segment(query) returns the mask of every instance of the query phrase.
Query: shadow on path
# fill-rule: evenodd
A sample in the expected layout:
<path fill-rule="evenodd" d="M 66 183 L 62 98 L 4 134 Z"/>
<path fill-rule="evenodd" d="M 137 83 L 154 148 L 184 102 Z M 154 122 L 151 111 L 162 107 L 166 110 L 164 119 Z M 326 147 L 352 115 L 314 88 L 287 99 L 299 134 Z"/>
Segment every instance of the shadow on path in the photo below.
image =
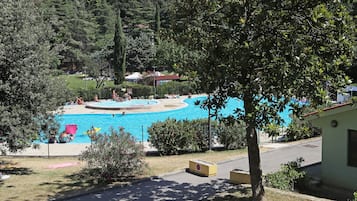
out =
<path fill-rule="evenodd" d="M 220 193 L 234 192 L 239 191 L 243 194 L 248 194 L 248 189 L 240 185 L 233 185 L 227 182 L 227 180 L 221 179 L 213 180 L 209 183 L 205 183 L 197 185 L 193 185 L 188 183 L 179 183 L 172 181 L 165 180 L 161 178 L 151 178 L 151 179 L 137 183 L 136 184 L 123 187 L 119 187 L 111 189 L 97 193 L 89 194 L 84 196 L 72 198 L 66 200 L 78 200 L 76 201 L 85 200 L 140 200 L 144 201 L 155 200 L 205 200 L 209 198 L 215 200 L 219 200 L 224 197 L 213 197 Z"/>

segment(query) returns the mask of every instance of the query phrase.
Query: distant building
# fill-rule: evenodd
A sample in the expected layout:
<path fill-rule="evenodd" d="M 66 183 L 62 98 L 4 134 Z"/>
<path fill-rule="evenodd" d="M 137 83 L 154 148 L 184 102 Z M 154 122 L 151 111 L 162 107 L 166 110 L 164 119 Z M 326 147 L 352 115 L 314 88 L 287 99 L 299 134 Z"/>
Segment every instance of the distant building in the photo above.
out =
<path fill-rule="evenodd" d="M 326 184 L 351 190 L 357 190 L 357 125 L 356 121 L 357 113 L 357 105 L 350 103 L 344 103 L 322 110 L 324 111 L 315 112 L 305 115 L 305 119 L 309 120 L 314 126 L 321 128 L 322 132 L 322 151 L 321 174 L 321 181 Z"/>
<path fill-rule="evenodd" d="M 138 72 L 134 72 L 134 73 L 129 75 L 125 77 L 125 80 L 132 82 L 137 82 L 142 79 L 143 76 L 139 73 Z"/>
<path fill-rule="evenodd" d="M 158 75 L 160 76 L 155 76 L 155 82 L 156 86 L 160 85 L 160 84 L 176 80 L 178 80 L 181 78 L 177 75 Z"/>
<path fill-rule="evenodd" d="M 344 91 L 345 92 L 339 93 L 337 95 L 337 103 L 344 103 L 348 101 L 353 96 L 357 96 L 357 86 L 347 86 Z"/>

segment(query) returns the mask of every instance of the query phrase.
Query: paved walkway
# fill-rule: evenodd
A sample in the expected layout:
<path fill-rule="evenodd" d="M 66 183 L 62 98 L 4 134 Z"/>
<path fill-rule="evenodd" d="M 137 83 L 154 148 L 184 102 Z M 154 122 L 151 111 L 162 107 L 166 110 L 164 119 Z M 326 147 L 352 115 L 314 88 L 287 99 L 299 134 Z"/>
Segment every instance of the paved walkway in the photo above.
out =
<path fill-rule="evenodd" d="M 248 157 L 240 157 L 230 161 L 223 162 L 218 164 L 218 172 L 217 176 L 211 177 L 201 177 L 182 171 L 165 175 L 159 177 L 141 181 L 132 185 L 121 187 L 117 187 L 99 192 L 71 198 L 66 200 L 78 201 L 111 200 L 193 200 L 200 200 L 209 198 L 220 192 L 226 192 L 243 188 L 239 185 L 233 185 L 227 182 L 229 178 L 229 171 L 233 169 L 240 169 L 248 171 Z M 268 173 L 279 169 L 281 164 L 294 160 L 299 157 L 303 157 L 305 160 L 303 165 L 309 165 L 321 161 L 321 138 L 314 138 L 316 139 L 306 141 L 288 146 L 283 147 L 279 146 L 275 149 L 265 152 L 261 154 L 262 162 L 262 168 L 264 173 Z M 313 197 L 305 196 L 309 200 L 320 200 Z"/>

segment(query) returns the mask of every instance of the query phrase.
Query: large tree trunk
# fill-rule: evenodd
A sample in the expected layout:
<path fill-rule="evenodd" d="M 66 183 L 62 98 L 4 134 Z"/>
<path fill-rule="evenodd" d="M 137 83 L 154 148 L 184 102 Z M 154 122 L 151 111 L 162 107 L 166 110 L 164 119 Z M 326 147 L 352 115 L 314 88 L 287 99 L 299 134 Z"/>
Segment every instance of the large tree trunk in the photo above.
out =
<path fill-rule="evenodd" d="M 250 97 L 244 97 L 244 105 L 246 117 L 245 122 L 247 124 L 246 131 L 246 136 L 248 147 L 249 167 L 251 179 L 251 183 L 253 198 L 254 201 L 259 201 L 264 200 L 264 195 L 265 193 L 262 178 L 262 172 L 261 165 L 259 148 L 258 144 L 256 128 L 254 111 L 253 99 Z"/>

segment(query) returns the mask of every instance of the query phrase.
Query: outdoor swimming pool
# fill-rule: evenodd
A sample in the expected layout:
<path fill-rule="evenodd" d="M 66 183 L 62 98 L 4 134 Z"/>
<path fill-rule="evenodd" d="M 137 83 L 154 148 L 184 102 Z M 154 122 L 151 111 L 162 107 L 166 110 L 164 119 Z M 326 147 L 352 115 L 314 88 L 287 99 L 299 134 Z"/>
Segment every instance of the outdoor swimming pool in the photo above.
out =
<path fill-rule="evenodd" d="M 124 114 L 126 115 L 118 114 L 114 115 L 110 114 L 65 114 L 57 117 L 58 121 L 60 124 L 60 132 L 64 130 L 66 124 L 74 124 L 78 125 L 78 130 L 74 139 L 71 143 L 90 143 L 90 139 L 86 133 L 92 126 L 101 128 L 100 133 L 109 133 L 111 128 L 118 129 L 120 127 L 124 127 L 126 131 L 131 133 L 138 141 L 147 140 L 148 138 L 147 128 L 151 126 L 152 123 L 159 121 L 163 121 L 169 118 L 174 118 L 180 120 L 186 119 L 190 120 L 202 118 L 207 118 L 208 111 L 202 109 L 193 103 L 198 100 L 203 100 L 207 97 L 198 97 L 183 100 L 188 105 L 183 108 L 169 111 L 131 114 Z M 229 99 L 227 107 L 220 112 L 223 116 L 227 116 L 233 113 L 233 110 L 238 107 L 243 108 L 243 102 L 236 99 Z M 289 108 L 286 108 L 280 115 L 285 121 L 284 125 L 288 125 L 291 120 L 289 116 Z"/>

